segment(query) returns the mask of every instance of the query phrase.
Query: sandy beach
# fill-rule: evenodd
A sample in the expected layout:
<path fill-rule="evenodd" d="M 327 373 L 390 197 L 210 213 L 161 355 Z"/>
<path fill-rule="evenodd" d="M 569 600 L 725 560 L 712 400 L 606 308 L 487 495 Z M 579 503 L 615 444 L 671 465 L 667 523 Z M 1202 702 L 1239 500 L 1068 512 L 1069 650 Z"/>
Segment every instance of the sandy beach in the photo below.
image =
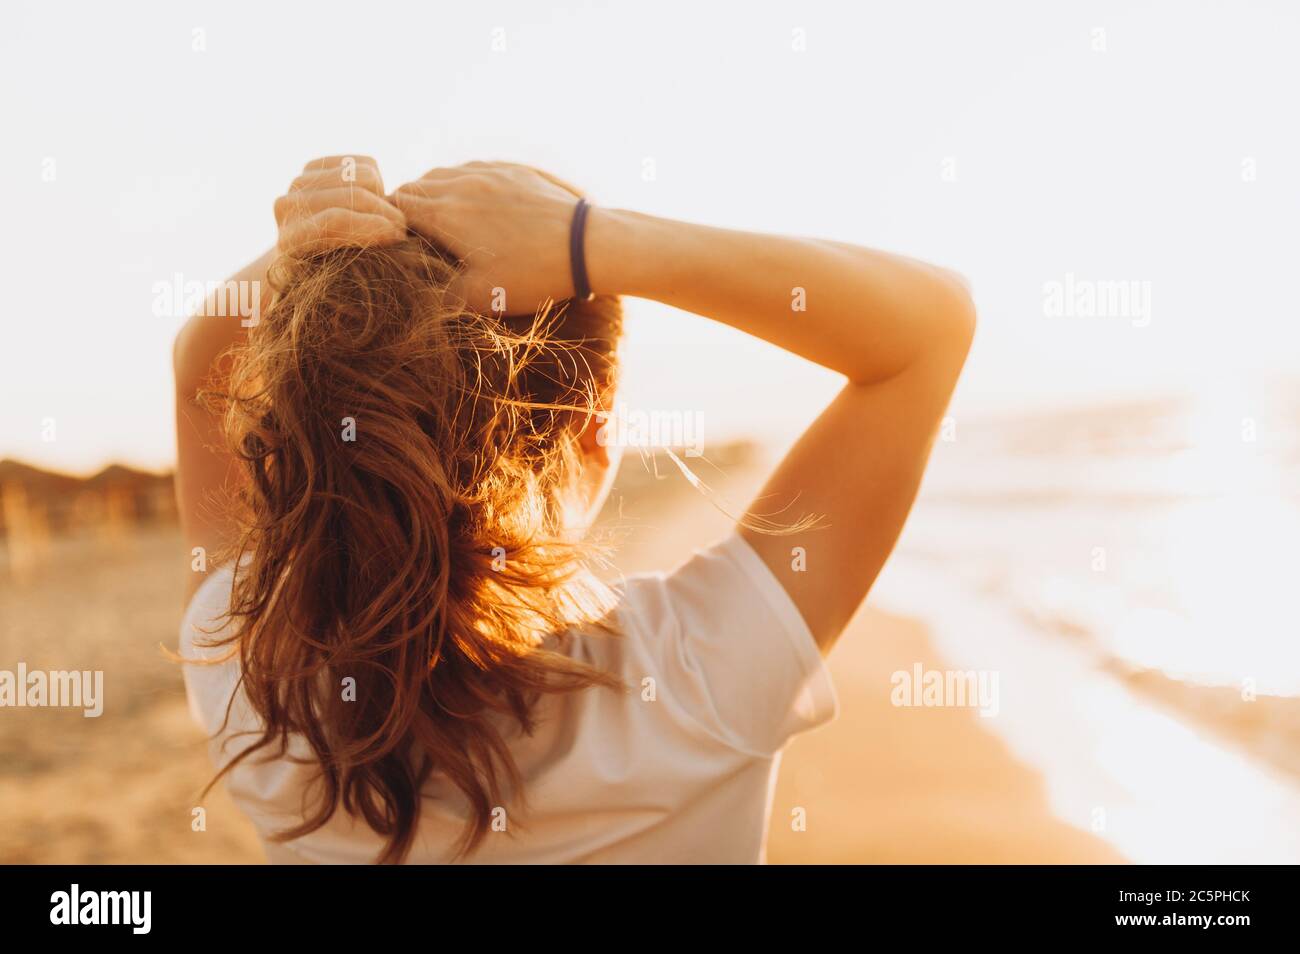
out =
<path fill-rule="evenodd" d="M 921 622 L 868 610 L 860 615 L 831 656 L 831 667 L 842 709 L 837 721 L 794 742 L 784 755 L 770 831 L 770 863 L 1116 863 L 1126 860 L 1104 842 L 1053 817 L 1041 776 L 1015 758 L 972 708 L 899 708 L 889 703 L 890 674 L 920 662 L 927 670 L 948 669 L 950 663 L 936 653 Z M 791 808 L 807 807 L 807 831 L 791 831 Z"/>
<path fill-rule="evenodd" d="M 947 669 L 950 663 L 935 650 L 923 621 L 875 610 L 869 601 L 837 643 L 828 660 L 841 709 L 836 721 L 794 740 L 783 755 L 769 831 L 768 862 L 776 864 L 863 863 L 1112 863 L 1126 860 L 1104 842 L 1053 817 L 1041 777 L 1014 757 L 972 708 L 899 708 L 890 704 L 891 674 L 921 664 L 925 670 Z M 620 567 L 628 573 L 670 566 L 684 554 L 715 539 L 729 528 L 728 518 L 699 495 L 681 495 L 664 521 L 649 519 L 637 526 L 640 508 L 625 506 L 623 512 L 635 526 L 620 554 Z M 763 467 L 719 474 L 700 466 L 698 474 L 717 489 L 730 513 L 757 491 Z M 803 808 L 804 830 L 794 830 L 792 811 Z M 675 486 L 675 473 L 658 483 Z M 631 459 L 624 466 L 635 471 L 639 464 Z M 657 498 L 647 494 L 646 512 Z"/>
<path fill-rule="evenodd" d="M 34 863 L 257 863 L 264 859 L 252 830 L 221 789 L 199 799 L 211 772 L 201 734 L 189 721 L 179 673 L 158 647 L 174 644 L 183 582 L 174 530 L 154 528 L 128 539 L 55 541 L 56 553 L 25 582 L 7 581 L 0 619 L 0 651 L 8 661 L 105 669 L 107 702 L 103 716 L 85 720 L 79 711 L 4 710 L 0 717 L 0 861 Z M 890 704 L 890 673 L 899 670 L 944 668 L 922 622 L 864 608 L 830 658 L 842 713 L 834 723 L 795 740 L 785 755 L 774 800 L 769 853 L 770 863 L 927 862 L 1100 862 L 1124 860 L 1103 842 L 1052 817 L 1041 776 L 1014 757 L 971 708 L 897 708 Z M 611 504 L 623 537 L 617 564 L 626 573 L 671 565 L 727 530 L 728 518 L 669 471 L 658 480 L 633 460 Z M 724 480 L 701 472 L 730 499 L 743 500 L 758 479 L 747 467 Z M 192 831 L 192 808 L 206 809 L 206 831 Z M 802 831 L 791 824 L 795 809 L 806 821 Z"/>

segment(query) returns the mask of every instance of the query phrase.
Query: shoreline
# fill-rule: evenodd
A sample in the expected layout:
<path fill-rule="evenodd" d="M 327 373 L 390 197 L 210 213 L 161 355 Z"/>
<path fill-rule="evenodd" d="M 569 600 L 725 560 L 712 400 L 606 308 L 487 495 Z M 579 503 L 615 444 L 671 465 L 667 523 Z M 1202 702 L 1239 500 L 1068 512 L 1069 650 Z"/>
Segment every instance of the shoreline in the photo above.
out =
<path fill-rule="evenodd" d="M 925 622 L 869 608 L 858 614 L 830 655 L 830 667 L 840 701 L 840 715 L 832 724 L 795 739 L 786 751 L 776 789 L 767 858 L 773 864 L 870 863 L 1017 864 L 1124 864 L 1129 860 L 1098 837 L 1060 821 L 1051 811 L 1045 778 L 1014 756 L 980 716 L 977 707 L 897 707 L 892 704 L 890 674 L 920 664 L 927 672 L 952 668 L 936 651 Z M 792 808 L 806 809 L 807 831 L 791 831 Z"/>
<path fill-rule="evenodd" d="M 1230 750 L 1150 696 L 1099 670 L 1074 646 L 1006 614 L 1005 607 L 957 585 L 937 568 L 896 553 L 868 607 L 856 616 L 828 659 L 841 710 L 837 721 L 794 740 L 786 751 L 774 791 L 768 858 L 770 863 L 1109 863 L 1131 861 L 1209 862 L 1300 858 L 1295 789 L 1274 782 L 1240 751 Z M 252 829 L 220 786 L 198 799 L 211 774 L 205 742 L 189 719 L 179 673 L 158 648 L 174 644 L 184 577 L 174 570 L 178 545 L 173 528 L 141 528 L 129 537 L 57 541 L 60 557 L 14 586 L 0 653 L 40 668 L 106 669 L 109 703 L 100 719 L 86 719 L 76 710 L 0 709 L 0 747 L 9 753 L 0 794 L 0 860 L 34 863 L 261 863 L 264 859 Z M 667 569 L 728 532 L 732 522 L 670 469 L 663 478 L 631 467 L 611 500 L 619 572 Z M 996 718 L 981 718 L 978 706 L 894 706 L 892 674 L 921 672 L 997 672 Z M 729 507 L 747 497 L 762 473 L 739 460 L 717 484 Z M 192 831 L 191 811 L 206 808 L 206 832 Z M 805 831 L 791 829 L 794 809 L 807 821 Z M 1100 835 L 1087 830 L 1101 808 Z"/>
<path fill-rule="evenodd" d="M 977 668 L 957 665 L 937 648 L 930 620 L 882 611 L 872 597 L 842 635 L 827 659 L 841 711 L 832 723 L 795 738 L 784 752 L 772 803 L 767 859 L 772 864 L 866 863 L 1121 863 L 1129 860 L 1102 839 L 1062 821 L 1053 811 L 1047 777 L 1015 754 L 975 707 L 894 707 L 892 673 Z M 640 480 L 674 505 L 658 509 L 656 522 L 637 525 L 635 514 L 618 511 L 630 532 L 618 552 L 619 569 L 625 573 L 672 568 L 694 549 L 711 544 L 731 529 L 731 521 L 704 499 L 668 482 L 649 482 Z M 732 470 L 717 488 L 731 510 L 753 493 L 765 470 L 754 466 Z M 803 808 L 805 831 L 792 831 L 792 811 Z"/>

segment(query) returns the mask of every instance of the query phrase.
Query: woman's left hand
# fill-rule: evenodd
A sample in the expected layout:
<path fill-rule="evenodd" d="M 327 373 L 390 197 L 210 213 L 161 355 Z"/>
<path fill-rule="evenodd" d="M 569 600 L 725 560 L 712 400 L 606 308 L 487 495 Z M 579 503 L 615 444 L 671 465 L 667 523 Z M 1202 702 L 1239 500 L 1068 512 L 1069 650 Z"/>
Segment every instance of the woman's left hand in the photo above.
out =
<path fill-rule="evenodd" d="M 303 257 L 334 248 L 393 244 L 407 238 L 404 215 L 384 197 L 382 180 L 375 159 L 363 156 L 333 156 L 312 160 L 291 184 L 287 193 L 276 200 L 274 210 L 279 230 L 277 250 L 282 256 Z"/>

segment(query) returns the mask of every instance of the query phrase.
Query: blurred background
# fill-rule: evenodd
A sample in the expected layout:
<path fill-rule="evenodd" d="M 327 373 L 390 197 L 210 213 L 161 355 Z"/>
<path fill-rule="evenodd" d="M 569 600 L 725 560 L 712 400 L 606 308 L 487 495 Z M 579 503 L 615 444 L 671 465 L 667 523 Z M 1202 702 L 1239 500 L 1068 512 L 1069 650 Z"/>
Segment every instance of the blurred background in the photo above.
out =
<path fill-rule="evenodd" d="M 530 162 L 584 187 L 597 202 L 719 225 L 842 239 L 935 260 L 970 277 L 982 324 L 919 502 L 895 557 L 831 659 L 843 715 L 790 747 L 774 799 L 770 861 L 1300 862 L 1300 628 L 1292 595 L 1300 562 L 1300 315 L 1295 298 L 1300 130 L 1293 121 L 1300 11 L 1287 3 L 899 3 L 420 4 L 10 3 L 0 35 L 0 176 L 10 184 L 0 255 L 6 302 L 0 351 L 0 668 L 103 669 L 105 712 L 0 708 L 0 861 L 259 861 L 254 835 L 220 792 L 198 800 L 210 773 L 202 738 L 188 721 L 179 672 L 158 647 L 174 646 L 189 558 L 175 531 L 170 343 L 185 316 L 178 288 L 221 280 L 275 242 L 271 202 L 312 156 L 372 154 L 391 188 L 432 168 L 480 158 Z M 692 465 L 733 513 L 839 385 L 833 375 L 693 316 L 633 300 L 624 352 L 627 407 L 693 415 L 703 426 L 705 456 Z M 659 453 L 628 457 L 606 520 L 621 530 L 620 571 L 668 568 L 724 531 L 728 519 Z M 915 667 L 998 673 L 999 711 L 893 706 L 890 675 Z M 191 831 L 191 808 L 208 808 L 207 831 Z"/>

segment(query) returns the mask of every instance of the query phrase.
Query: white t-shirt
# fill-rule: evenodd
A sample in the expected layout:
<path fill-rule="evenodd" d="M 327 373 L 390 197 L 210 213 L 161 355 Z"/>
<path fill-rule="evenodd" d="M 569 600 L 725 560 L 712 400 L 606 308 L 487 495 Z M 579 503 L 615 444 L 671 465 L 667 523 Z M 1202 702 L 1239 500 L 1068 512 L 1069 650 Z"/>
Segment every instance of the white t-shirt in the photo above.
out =
<path fill-rule="evenodd" d="M 629 691 L 592 688 L 575 694 L 543 696 L 536 710 L 538 728 L 531 738 L 516 730 L 509 745 L 524 780 L 527 812 L 502 815 L 505 831 L 489 831 L 469 863 L 760 863 L 764 860 L 766 833 L 780 751 L 792 735 L 832 720 L 838 708 L 830 677 L 809 630 L 783 587 L 748 544 L 734 534 L 669 573 L 630 577 L 617 587 L 619 635 L 568 639 L 571 654 L 622 677 Z M 363 863 L 375 860 L 383 840 L 340 809 L 325 827 L 285 845 L 267 841 L 267 836 L 301 820 L 302 793 L 315 773 L 314 767 L 256 752 L 227 775 L 226 784 L 236 803 L 254 821 L 272 862 Z M 411 863 L 447 862 L 466 816 L 460 792 L 435 773 L 426 786 Z M 212 634 L 223 635 L 219 618 L 228 608 L 232 575 L 229 567 L 214 571 L 194 596 L 182 622 L 179 647 L 187 659 L 221 654 L 200 644 Z M 192 715 L 210 736 L 217 732 L 238 679 L 238 661 L 183 668 Z M 247 742 L 235 738 L 221 751 L 231 733 L 258 727 L 240 692 L 225 733 L 212 739 L 212 758 L 221 766 Z M 299 740 L 289 753 L 310 756 L 306 744 Z"/>

